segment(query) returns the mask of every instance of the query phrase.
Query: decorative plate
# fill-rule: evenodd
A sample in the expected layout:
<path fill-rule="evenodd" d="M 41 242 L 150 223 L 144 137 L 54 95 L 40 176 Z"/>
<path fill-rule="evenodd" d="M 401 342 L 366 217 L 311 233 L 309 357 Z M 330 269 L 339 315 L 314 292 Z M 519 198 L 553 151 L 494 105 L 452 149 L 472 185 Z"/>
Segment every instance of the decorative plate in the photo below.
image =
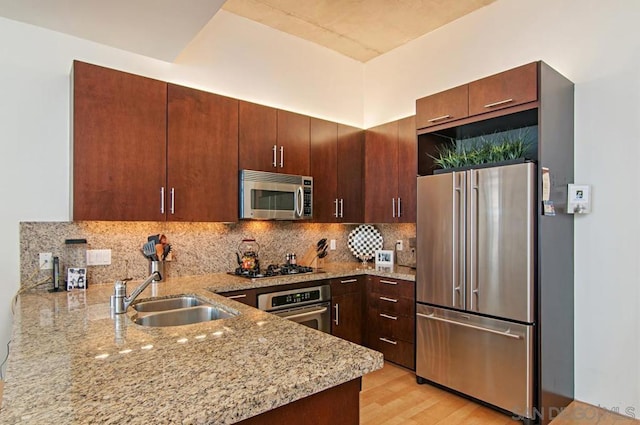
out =
<path fill-rule="evenodd" d="M 364 261 L 373 258 L 376 250 L 382 249 L 383 245 L 383 239 L 381 235 L 375 227 L 367 224 L 362 224 L 351 231 L 348 237 L 348 245 L 351 252 L 359 259 Z"/>

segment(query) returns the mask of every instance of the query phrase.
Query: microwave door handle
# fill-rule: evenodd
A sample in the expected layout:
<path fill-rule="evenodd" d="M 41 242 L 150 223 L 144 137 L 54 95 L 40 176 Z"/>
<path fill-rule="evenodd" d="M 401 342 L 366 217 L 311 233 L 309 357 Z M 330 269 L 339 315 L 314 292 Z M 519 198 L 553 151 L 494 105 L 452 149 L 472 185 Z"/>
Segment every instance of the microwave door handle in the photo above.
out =
<path fill-rule="evenodd" d="M 296 206 L 296 216 L 298 217 L 302 217 L 304 204 L 304 201 L 303 188 L 299 186 L 296 192 L 295 202 Z"/>

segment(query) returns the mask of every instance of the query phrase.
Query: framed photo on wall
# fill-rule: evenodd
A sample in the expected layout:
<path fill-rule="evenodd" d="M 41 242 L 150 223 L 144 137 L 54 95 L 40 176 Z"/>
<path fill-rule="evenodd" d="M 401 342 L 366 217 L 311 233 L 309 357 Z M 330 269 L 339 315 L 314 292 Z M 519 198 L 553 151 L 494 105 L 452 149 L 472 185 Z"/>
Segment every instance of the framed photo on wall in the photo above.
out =
<path fill-rule="evenodd" d="M 376 267 L 379 266 L 392 267 L 394 263 L 394 251 L 390 250 L 375 250 L 375 263 Z"/>

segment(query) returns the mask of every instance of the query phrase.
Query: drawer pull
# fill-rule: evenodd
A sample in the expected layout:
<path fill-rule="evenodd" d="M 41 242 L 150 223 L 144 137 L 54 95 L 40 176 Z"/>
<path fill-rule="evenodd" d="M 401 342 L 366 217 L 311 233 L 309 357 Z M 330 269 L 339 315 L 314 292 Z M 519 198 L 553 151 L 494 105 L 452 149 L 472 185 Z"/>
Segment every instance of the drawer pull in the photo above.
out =
<path fill-rule="evenodd" d="M 387 343 L 394 345 L 397 345 L 397 342 L 395 341 L 393 341 L 383 337 L 380 337 L 379 340 L 380 340 Z"/>
<path fill-rule="evenodd" d="M 429 122 L 431 123 L 446 119 L 450 118 L 451 117 L 448 113 L 447 115 L 445 115 L 438 117 L 427 120 L 427 122 Z"/>
<path fill-rule="evenodd" d="M 229 296 L 226 298 L 233 299 L 237 299 L 246 298 L 247 296 L 247 294 L 240 294 L 236 295 Z"/>
<path fill-rule="evenodd" d="M 388 315 L 383 313 L 379 313 L 380 317 L 381 317 L 393 320 L 397 320 L 398 318 L 395 316 Z"/>
<path fill-rule="evenodd" d="M 484 105 L 485 108 L 489 108 L 501 105 L 508 103 L 513 102 L 513 99 L 511 98 L 509 99 L 507 99 L 500 101 Z"/>
<path fill-rule="evenodd" d="M 384 280 L 380 280 L 381 283 L 386 284 L 393 285 L 397 285 L 397 282 Z"/>
<path fill-rule="evenodd" d="M 341 284 L 345 284 L 357 282 L 357 279 L 349 279 L 347 280 L 341 280 L 340 282 Z"/>
<path fill-rule="evenodd" d="M 382 296 L 380 296 L 379 299 L 383 301 L 386 301 L 396 303 L 398 302 L 398 299 L 394 299 Z"/>

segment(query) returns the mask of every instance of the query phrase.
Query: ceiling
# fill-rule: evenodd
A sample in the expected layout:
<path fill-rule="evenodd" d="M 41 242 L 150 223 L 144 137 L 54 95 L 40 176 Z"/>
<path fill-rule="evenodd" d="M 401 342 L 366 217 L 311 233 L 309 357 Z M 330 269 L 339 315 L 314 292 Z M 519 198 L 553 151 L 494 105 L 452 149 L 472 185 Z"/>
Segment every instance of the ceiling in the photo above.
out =
<path fill-rule="evenodd" d="M 57 31 L 165 61 L 172 62 L 211 19 L 220 8 L 279 30 L 321 45 L 362 62 L 372 59 L 497 0 L 226 0 L 191 0 L 187 2 L 168 0 L 0 0 L 0 16 Z"/>

